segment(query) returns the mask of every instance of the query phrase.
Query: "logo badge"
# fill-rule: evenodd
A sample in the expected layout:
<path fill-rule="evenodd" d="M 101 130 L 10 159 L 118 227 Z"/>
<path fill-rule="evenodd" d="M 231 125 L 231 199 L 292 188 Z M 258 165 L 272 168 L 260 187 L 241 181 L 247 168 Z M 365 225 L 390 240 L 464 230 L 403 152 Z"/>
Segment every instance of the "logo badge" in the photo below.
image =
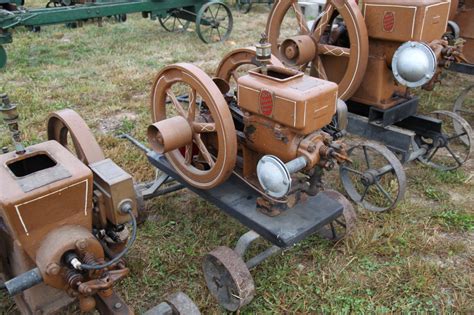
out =
<path fill-rule="evenodd" d="M 263 89 L 265 90 L 261 90 L 259 98 L 260 107 L 260 111 L 263 115 L 268 116 L 272 115 L 273 107 L 273 94 L 268 90 Z"/>
<path fill-rule="evenodd" d="M 383 21 L 383 30 L 386 32 L 391 32 L 394 30 L 395 22 L 395 13 L 392 11 L 386 11 L 384 12 Z"/>

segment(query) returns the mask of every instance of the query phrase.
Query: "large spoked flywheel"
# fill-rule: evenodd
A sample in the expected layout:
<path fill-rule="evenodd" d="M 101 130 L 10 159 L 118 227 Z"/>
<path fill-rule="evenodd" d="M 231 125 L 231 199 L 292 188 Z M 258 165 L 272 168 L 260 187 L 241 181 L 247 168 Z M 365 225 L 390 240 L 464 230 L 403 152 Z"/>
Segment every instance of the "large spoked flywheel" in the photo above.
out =
<path fill-rule="evenodd" d="M 471 156 L 473 149 L 473 144 L 474 138 L 471 126 L 460 116 L 452 112 L 442 110 L 433 112 L 429 115 L 440 120 L 442 128 L 441 133 L 435 133 L 429 137 L 418 135 L 415 136 L 415 148 L 426 148 L 426 153 L 417 158 L 419 161 L 434 168 L 444 171 L 454 170 L 463 165 Z"/>
<path fill-rule="evenodd" d="M 97 142 L 91 131 L 80 115 L 73 110 L 69 109 L 59 110 L 49 115 L 47 126 L 48 138 L 50 140 L 55 140 L 67 148 L 79 158 L 84 164 L 88 165 L 105 159 L 104 153 Z"/>
<path fill-rule="evenodd" d="M 370 142 L 364 142 L 353 147 L 348 150 L 349 156 L 353 162 L 349 164 L 340 165 L 340 177 L 344 188 L 351 199 L 368 210 L 377 212 L 386 211 L 395 208 L 398 202 L 403 199 L 406 189 L 406 176 L 402 165 L 395 155 L 385 147 L 376 143 Z"/>
<path fill-rule="evenodd" d="M 274 5 L 267 22 L 266 30 L 269 40 L 272 45 L 272 52 L 289 66 L 299 67 L 301 71 L 306 71 L 307 65 L 311 64 L 310 75 L 338 83 L 339 87 L 339 98 L 346 100 L 354 94 L 360 85 L 366 70 L 368 59 L 368 36 L 364 19 L 356 2 L 352 0 L 329 0 L 322 15 L 311 25 L 307 21 L 297 0 L 277 0 Z"/>
<path fill-rule="evenodd" d="M 151 103 L 152 121 L 165 123 L 170 122 L 170 128 L 164 131 L 175 135 L 167 138 L 161 134 L 148 139 L 151 143 L 156 142 L 173 144 L 178 142 L 177 148 L 165 153 L 165 155 L 178 173 L 190 184 L 201 189 L 209 189 L 218 185 L 227 179 L 232 172 L 235 165 L 237 153 L 237 142 L 236 133 L 232 117 L 226 101 L 217 86 L 208 75 L 194 65 L 182 63 L 165 67 L 158 75 L 152 88 Z"/>
<path fill-rule="evenodd" d="M 236 86 L 238 77 L 243 74 L 248 72 L 249 68 L 253 68 L 262 66 L 261 62 L 256 59 L 256 49 L 253 47 L 247 47 L 234 50 L 227 54 L 221 61 L 217 69 L 216 73 L 216 77 L 221 79 L 227 82 L 231 87 Z M 276 56 L 272 55 L 271 57 L 270 64 L 280 67 L 284 66 L 281 62 Z"/>

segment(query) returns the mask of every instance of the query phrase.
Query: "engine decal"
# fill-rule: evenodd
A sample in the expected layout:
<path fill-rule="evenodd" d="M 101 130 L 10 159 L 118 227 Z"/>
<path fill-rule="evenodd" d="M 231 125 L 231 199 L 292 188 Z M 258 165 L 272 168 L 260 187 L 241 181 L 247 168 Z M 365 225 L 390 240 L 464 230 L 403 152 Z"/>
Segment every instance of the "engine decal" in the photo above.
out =
<path fill-rule="evenodd" d="M 273 94 L 269 91 L 270 90 L 262 89 L 259 96 L 260 110 L 261 113 L 266 116 L 271 116 L 273 111 Z"/>
<path fill-rule="evenodd" d="M 384 12 L 383 21 L 383 30 L 386 32 L 391 32 L 394 30 L 395 22 L 395 13 L 392 11 L 386 11 Z"/>

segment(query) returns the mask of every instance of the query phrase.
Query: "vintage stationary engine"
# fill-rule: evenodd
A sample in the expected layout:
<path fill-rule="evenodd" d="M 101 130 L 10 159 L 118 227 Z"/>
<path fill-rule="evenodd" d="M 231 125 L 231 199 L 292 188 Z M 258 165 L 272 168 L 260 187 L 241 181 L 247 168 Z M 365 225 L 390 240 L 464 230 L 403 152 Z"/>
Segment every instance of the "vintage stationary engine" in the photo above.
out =
<path fill-rule="evenodd" d="M 178 64 L 165 67 L 158 75 L 152 90 L 152 115 L 154 123 L 148 127 L 148 140 L 154 150 L 165 155 L 178 173 L 193 186 L 203 189 L 210 189 L 225 181 L 232 171 L 263 195 L 257 202 L 263 211 L 270 215 L 277 215 L 280 211 L 292 206 L 306 195 L 316 195 L 322 187 L 321 178 L 323 170 L 330 169 L 338 162 L 344 161 L 346 157 L 343 144 L 336 141 L 322 129 L 333 120 L 338 100 L 336 83 L 311 77 L 295 70 L 268 64 L 277 63 L 271 55 L 271 48 L 264 38 L 257 46 L 257 50 L 239 50 L 237 54 L 232 53 L 218 69 L 222 76 L 213 80 L 194 65 Z M 238 77 L 233 71 L 243 63 L 253 63 L 262 65 L 247 72 L 244 76 Z M 229 77 L 236 78 L 237 94 L 229 93 Z M 188 90 L 188 95 L 178 96 Z"/>
<path fill-rule="evenodd" d="M 278 0 L 268 18 L 266 30 L 274 53 L 287 66 L 309 72 L 311 76 L 328 80 L 338 84 L 338 96 L 347 103 L 347 108 L 337 112 L 337 116 L 348 117 L 347 132 L 386 145 L 390 151 L 378 144 L 357 145 L 347 151 L 351 158 L 365 160 L 353 165 L 367 165 L 366 169 L 341 166 L 340 171 L 342 184 L 351 199 L 368 209 L 378 211 L 392 210 L 405 193 L 406 180 L 401 163 L 415 160 L 441 170 L 453 170 L 463 165 L 470 158 L 473 137 L 469 125 L 459 115 L 444 111 L 436 111 L 426 115 L 418 115 L 419 100 L 411 89 L 420 87 L 430 91 L 441 78 L 439 74 L 443 69 L 457 65 L 465 59 L 462 53 L 463 42 L 449 40 L 445 35 L 449 17 L 451 2 L 443 0 L 409 0 L 398 2 L 391 0 L 328 0 L 324 11 L 313 24 L 307 22 L 297 1 Z M 385 165 L 374 168 L 370 160 L 383 160 Z M 337 130 L 343 127 L 332 124 Z M 393 180 L 386 177 L 394 175 Z M 385 187 L 381 184 L 384 177 Z"/>
<path fill-rule="evenodd" d="M 7 96 L 3 95 L 0 110 L 13 135 L 17 150 L 0 155 L 0 217 L 1 275 L 4 281 L 3 286 L 14 298 L 20 311 L 25 314 L 47 314 L 56 312 L 78 298 L 81 311 L 97 309 L 104 314 L 133 314 L 133 312 L 113 290 L 114 283 L 127 276 L 129 272 L 122 258 L 135 240 L 137 205 L 132 177 L 104 155 L 87 126 L 77 113 L 71 110 L 64 110 L 51 114 L 48 123 L 48 141 L 26 147 L 21 144 L 17 121 L 18 116 L 15 105 L 11 104 Z M 131 236 L 125 225 L 130 220 L 133 224 Z M 69 143 L 71 150 L 65 148 Z"/>
<path fill-rule="evenodd" d="M 340 98 L 383 109 L 387 109 L 407 100 L 408 89 L 422 86 L 430 90 L 437 80 L 439 71 L 451 62 L 462 60 L 460 46 L 450 46 L 443 38 L 448 20 L 450 2 L 442 0 L 411 0 L 400 3 L 389 0 L 368 0 L 357 3 L 352 0 L 330 0 L 322 15 L 311 28 L 307 24 L 296 1 L 278 1 L 270 14 L 267 25 L 267 32 L 275 54 L 288 65 L 306 68 L 310 63 L 311 75 L 328 79 L 339 84 Z M 284 28 L 289 11 L 295 11 L 297 27 L 295 35 L 288 35 Z"/>
<path fill-rule="evenodd" d="M 454 40 L 460 38 L 465 41 L 463 44 L 463 54 L 465 58 L 465 62 L 470 64 L 474 64 L 474 1 L 470 0 L 465 0 L 457 1 L 451 1 L 450 17 L 450 21 L 448 23 L 448 32 L 450 32 Z"/>

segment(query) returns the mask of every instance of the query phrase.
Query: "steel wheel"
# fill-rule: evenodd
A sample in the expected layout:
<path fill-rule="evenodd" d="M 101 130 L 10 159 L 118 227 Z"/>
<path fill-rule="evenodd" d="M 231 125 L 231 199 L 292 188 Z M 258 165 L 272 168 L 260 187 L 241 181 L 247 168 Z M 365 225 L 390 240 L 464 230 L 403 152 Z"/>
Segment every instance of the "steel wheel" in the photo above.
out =
<path fill-rule="evenodd" d="M 126 22 L 127 18 L 127 15 L 125 14 L 117 14 L 119 15 L 114 15 L 114 20 L 118 23 L 122 23 Z"/>
<path fill-rule="evenodd" d="M 212 2 L 212 1 L 203 5 L 197 14 L 196 23 L 196 31 L 200 39 L 206 43 L 221 42 L 228 39 L 233 29 L 233 16 L 228 6 L 220 2 Z"/>
<path fill-rule="evenodd" d="M 105 159 L 104 153 L 98 144 L 90 129 L 81 117 L 74 111 L 70 109 L 59 110 L 49 115 L 47 126 L 49 140 L 55 140 L 75 154 L 84 164 L 88 165 Z"/>
<path fill-rule="evenodd" d="M 0 45 L 0 69 L 5 67 L 7 62 L 7 56 L 6 51 L 2 45 Z"/>
<path fill-rule="evenodd" d="M 339 87 L 339 98 L 347 100 L 356 92 L 361 83 L 366 70 L 368 59 L 368 36 L 364 19 L 356 2 L 351 0 L 329 0 L 321 17 L 310 31 L 306 18 L 296 0 L 277 0 L 274 5 L 268 19 L 266 30 L 269 40 L 272 45 L 272 52 L 280 59 L 292 66 L 298 66 L 302 71 L 306 70 L 308 63 L 311 62 L 311 75 L 338 83 Z M 295 43 L 305 41 L 304 45 L 297 47 L 293 45 L 282 46 L 284 39 L 293 39 Z M 342 17 L 343 21 L 338 22 L 338 16 Z"/>
<path fill-rule="evenodd" d="M 235 88 L 237 85 L 237 80 L 242 73 L 247 73 L 249 69 L 244 66 L 250 66 L 253 68 L 258 67 L 262 65 L 259 61 L 256 60 L 256 51 L 254 47 L 249 47 L 245 48 L 242 48 L 232 51 L 225 56 L 221 61 L 217 69 L 215 76 L 227 82 L 230 86 Z M 272 55 L 271 60 L 271 64 L 276 66 L 283 67 L 284 66 L 279 59 Z"/>
<path fill-rule="evenodd" d="M 173 315 L 197 315 L 201 314 L 198 308 L 189 296 L 182 292 L 178 292 L 166 297 L 165 302 L 170 305 L 173 310 Z"/>
<path fill-rule="evenodd" d="M 223 96 L 211 78 L 196 66 L 189 64 L 176 64 L 164 68 L 158 75 L 153 86 L 152 93 L 151 107 L 153 123 L 159 121 L 178 116 L 185 117 L 192 129 L 192 142 L 181 148 L 164 154 L 178 173 L 190 184 L 201 189 L 209 189 L 218 185 L 227 179 L 235 165 L 237 153 L 237 143 L 235 129 L 231 114 Z M 184 93 L 188 93 L 188 97 L 176 97 Z"/>
<path fill-rule="evenodd" d="M 453 112 L 454 112 L 466 120 L 470 124 L 471 128 L 474 126 L 474 95 L 471 94 L 474 93 L 474 85 L 471 85 L 461 92 L 461 93 L 456 100 L 454 104 Z M 457 133 L 460 134 L 463 132 L 463 128 L 461 124 L 460 124 L 455 120 L 453 120 L 454 128 Z M 469 145 L 468 139 L 467 135 L 460 138 L 465 145 Z"/>
<path fill-rule="evenodd" d="M 400 162 L 394 154 L 384 146 L 371 142 L 366 142 L 356 145 L 348 150 L 349 157 L 353 160 L 353 164 L 345 164 L 340 166 L 340 177 L 345 191 L 352 200 L 370 211 L 380 212 L 392 209 L 403 199 L 406 189 L 406 175 Z"/>
<path fill-rule="evenodd" d="M 251 11 L 252 5 L 252 0 L 237 0 L 237 9 L 241 12 L 245 14 L 246 14 Z"/>
<path fill-rule="evenodd" d="M 437 134 L 430 138 L 423 137 L 419 135 L 415 136 L 415 146 L 424 148 L 428 151 L 417 159 L 421 162 L 432 167 L 443 171 L 447 171 L 456 169 L 463 165 L 470 157 L 472 153 L 473 135 L 472 129 L 465 119 L 452 112 L 446 111 L 435 111 L 430 115 L 442 121 L 442 127 L 441 134 Z M 458 129 L 455 128 L 457 124 Z"/>
<path fill-rule="evenodd" d="M 324 190 L 324 194 L 337 201 L 343 206 L 343 215 L 332 222 L 330 224 L 332 239 L 337 240 L 341 239 L 342 237 L 349 236 L 356 231 L 356 226 L 357 216 L 353 206 L 348 199 L 339 192 L 334 190 Z"/>
<path fill-rule="evenodd" d="M 204 257 L 203 268 L 206 284 L 211 294 L 217 299 L 219 304 L 227 310 L 233 312 L 237 310 L 251 302 L 255 293 L 254 283 L 251 275 L 245 263 L 237 253 L 228 247 L 221 246 L 211 252 Z"/>
<path fill-rule="evenodd" d="M 177 16 L 179 13 L 179 9 L 175 10 L 173 10 L 168 13 L 166 17 L 162 18 L 158 17 L 159 22 L 164 29 L 169 32 L 182 32 L 186 30 L 189 26 L 190 25 L 190 21 L 180 18 Z"/>

